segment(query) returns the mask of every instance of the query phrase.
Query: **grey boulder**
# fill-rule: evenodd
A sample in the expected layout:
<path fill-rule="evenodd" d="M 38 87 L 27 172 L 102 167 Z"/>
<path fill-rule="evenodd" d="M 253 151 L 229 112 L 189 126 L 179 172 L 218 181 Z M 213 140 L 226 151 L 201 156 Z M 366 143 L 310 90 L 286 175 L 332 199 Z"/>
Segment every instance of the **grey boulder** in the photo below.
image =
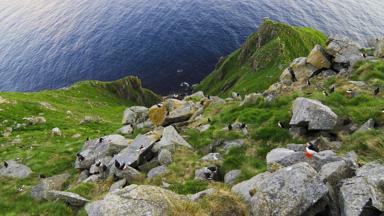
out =
<path fill-rule="evenodd" d="M 148 119 L 148 108 L 141 106 L 133 106 L 126 109 L 123 114 L 122 124 L 127 125 L 129 124 L 133 126 L 134 127 L 136 127 L 137 124 L 144 122 Z"/>
<path fill-rule="evenodd" d="M 355 177 L 348 179 L 344 180 L 340 189 L 340 195 L 339 193 L 340 200 L 341 216 L 351 216 L 370 215 L 369 213 L 375 212 L 379 215 L 384 212 L 384 165 L 378 162 L 371 162 L 358 169 Z"/>
<path fill-rule="evenodd" d="M 0 169 L 0 176 L 5 177 L 10 177 L 17 178 L 21 179 L 26 178 L 32 173 L 32 170 L 28 167 L 16 161 L 12 160 L 7 160 L 9 161 L 5 161 L 3 165 Z"/>
<path fill-rule="evenodd" d="M 267 173 L 258 175 L 245 183 L 241 183 L 233 187 L 232 191 L 236 192 L 243 196 L 246 196 L 251 208 L 251 212 L 256 216 L 274 215 L 285 216 L 315 215 L 319 212 L 323 211 L 327 203 L 327 199 L 328 189 L 322 182 L 314 169 L 306 163 L 299 163 L 292 166 L 281 169 L 273 173 Z"/>
<path fill-rule="evenodd" d="M 329 41 L 330 41 L 327 47 L 327 52 L 334 56 L 334 62 L 339 63 L 347 63 L 352 65 L 353 64 L 359 60 L 363 58 L 362 54 L 358 46 L 355 44 L 349 39 L 345 37 L 339 36 L 335 36 L 329 39 Z"/>
<path fill-rule="evenodd" d="M 169 127 L 165 127 L 163 131 L 163 134 L 159 142 L 155 144 L 154 151 L 158 151 L 161 149 L 166 149 L 172 152 L 175 150 L 176 146 L 183 146 L 188 148 L 192 148 L 192 146 L 181 136 L 180 135 L 173 126 L 167 126 Z"/>
<path fill-rule="evenodd" d="M 81 151 L 77 155 L 75 164 L 75 168 L 80 169 L 89 169 L 96 161 L 101 159 L 107 156 L 111 156 L 119 152 L 128 146 L 128 142 L 123 136 L 119 135 L 110 135 L 94 140 L 86 141 Z"/>
<path fill-rule="evenodd" d="M 365 132 L 371 130 L 375 128 L 375 121 L 372 119 L 370 119 L 362 125 L 356 132 Z"/>
<path fill-rule="evenodd" d="M 331 67 L 331 62 L 328 57 L 329 55 L 320 45 L 316 45 L 312 50 L 308 56 L 307 60 L 307 64 L 308 63 L 314 66 L 318 69 L 327 69 Z"/>
<path fill-rule="evenodd" d="M 112 215 L 117 216 L 157 216 L 170 215 L 172 206 L 185 199 L 177 194 L 168 190 L 159 187 L 146 185 L 130 185 L 122 189 L 107 194 L 102 200 L 91 202 L 84 207 L 89 216 L 108 216 Z"/>
<path fill-rule="evenodd" d="M 292 109 L 293 115 L 291 119 L 290 124 L 292 126 L 304 127 L 308 126 L 308 130 L 332 130 L 336 126 L 337 122 L 337 115 L 328 107 L 324 105 L 319 101 L 316 100 L 299 97 L 293 103 Z"/>

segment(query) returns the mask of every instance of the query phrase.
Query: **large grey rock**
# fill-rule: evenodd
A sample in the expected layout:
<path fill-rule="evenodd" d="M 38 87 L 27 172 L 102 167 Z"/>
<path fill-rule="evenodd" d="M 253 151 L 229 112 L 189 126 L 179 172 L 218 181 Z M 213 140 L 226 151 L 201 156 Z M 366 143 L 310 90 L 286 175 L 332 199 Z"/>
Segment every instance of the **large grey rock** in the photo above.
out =
<path fill-rule="evenodd" d="M 28 167 L 13 160 L 9 160 L 4 162 L 0 169 L 0 176 L 3 177 L 10 177 L 17 178 L 21 179 L 26 178 L 32 173 L 32 170 Z"/>
<path fill-rule="evenodd" d="M 224 183 L 232 185 L 234 184 L 240 175 L 241 174 L 241 170 L 233 170 L 229 171 L 229 172 L 225 174 L 224 179 Z"/>
<path fill-rule="evenodd" d="M 344 63 L 353 64 L 359 60 L 363 58 L 362 54 L 360 51 L 359 47 L 355 44 L 349 39 L 345 37 L 337 36 L 332 37 L 334 38 L 330 38 L 330 41 L 327 47 L 327 49 L 328 53 L 329 53 L 335 57 L 333 62 L 340 63 Z"/>
<path fill-rule="evenodd" d="M 163 174 L 167 172 L 167 170 L 166 166 L 162 165 L 163 166 L 159 166 L 152 169 L 147 173 L 147 177 L 150 179 Z"/>
<path fill-rule="evenodd" d="M 364 132 L 374 129 L 375 125 L 375 121 L 372 119 L 370 119 L 362 125 L 356 132 Z"/>
<path fill-rule="evenodd" d="M 141 106 L 134 106 L 126 109 L 123 114 L 122 124 L 127 125 L 129 124 L 135 127 L 140 123 L 141 123 L 145 122 L 148 118 L 148 108 Z"/>
<path fill-rule="evenodd" d="M 271 173 L 267 172 L 265 172 L 251 178 L 251 179 L 241 182 L 233 186 L 231 190 L 232 192 L 236 193 L 242 197 L 246 202 L 250 203 L 251 199 L 255 192 L 254 188 L 258 188 L 263 181 L 271 176 Z"/>
<path fill-rule="evenodd" d="M 111 192 L 122 189 L 127 183 L 126 179 L 121 179 L 121 180 L 114 182 L 111 186 L 109 190 L 109 192 Z"/>
<path fill-rule="evenodd" d="M 337 162 L 333 162 L 325 164 L 321 169 L 319 173 L 320 175 L 320 179 L 325 183 L 328 188 L 330 201 L 329 202 L 329 210 L 330 210 L 329 214 L 333 216 L 335 216 L 339 215 L 340 209 L 338 205 L 338 203 L 339 183 L 344 179 L 352 177 L 354 175 L 354 171 L 346 161 L 335 161 Z"/>
<path fill-rule="evenodd" d="M 192 148 L 192 146 L 182 137 L 179 134 L 173 126 L 169 126 L 165 128 L 164 128 L 162 137 L 159 142 L 155 145 L 154 150 L 154 151 L 158 151 L 161 149 L 166 149 L 172 152 L 173 151 L 174 151 L 177 145 L 183 146 L 188 148 Z"/>
<path fill-rule="evenodd" d="M 146 185 L 130 185 L 122 189 L 109 193 L 101 200 L 90 203 L 85 206 L 85 210 L 89 216 L 108 216 L 112 215 L 117 216 L 156 216 L 171 215 L 171 207 L 183 200 L 181 196 L 168 190 L 159 187 Z"/>
<path fill-rule="evenodd" d="M 339 193 L 340 200 L 341 216 L 350 216 L 371 215 L 370 212 L 373 211 L 384 213 L 384 165 L 378 162 L 371 162 L 358 169 L 355 177 L 348 179 L 344 180 L 342 185 L 340 189 L 340 195 Z"/>
<path fill-rule="evenodd" d="M 267 163 L 269 169 L 272 170 L 276 169 L 276 164 L 278 168 L 291 166 L 297 163 L 304 162 L 305 162 L 311 165 L 315 170 L 319 171 L 323 165 L 333 162 L 338 161 L 345 160 L 341 157 L 337 156 L 334 152 L 330 150 L 326 150 L 315 154 L 312 158 L 307 158 L 304 153 L 305 152 L 291 152 L 290 154 L 282 155 L 278 155 L 281 157 L 276 157 L 272 160 Z M 273 152 L 274 150 L 270 151 Z"/>
<path fill-rule="evenodd" d="M 324 49 L 319 45 L 316 45 L 312 50 L 308 56 L 307 60 L 307 64 L 308 63 L 314 66 L 318 69 L 327 69 L 331 67 L 331 62 L 328 57 L 328 55 Z"/>
<path fill-rule="evenodd" d="M 275 149 L 274 149 L 267 154 L 266 159 L 267 164 L 269 164 L 281 161 L 282 160 L 288 156 L 294 153 L 295 153 L 295 151 L 283 148 L 277 148 Z"/>
<path fill-rule="evenodd" d="M 186 121 L 190 119 L 199 108 L 199 106 L 193 102 L 191 101 L 183 101 L 179 106 L 174 108 L 172 107 L 168 107 L 168 111 L 169 111 L 168 115 L 167 115 L 163 124 L 165 126 L 175 123 Z"/>
<path fill-rule="evenodd" d="M 65 174 L 62 174 L 43 179 L 41 179 L 39 184 L 31 188 L 31 195 L 34 199 L 38 200 L 47 199 L 47 192 L 50 190 L 60 190 L 64 189 L 62 188 L 64 184 L 68 179 L 71 176 L 67 173 L 63 173 Z"/>
<path fill-rule="evenodd" d="M 75 168 L 80 169 L 89 169 L 96 161 L 106 157 L 107 156 L 111 156 L 120 152 L 120 151 L 128 146 L 128 142 L 123 136 L 119 135 L 109 135 L 99 139 L 87 141 L 80 152 L 77 156 L 75 164 Z"/>
<path fill-rule="evenodd" d="M 150 134 L 141 135 L 137 136 L 133 142 L 119 153 L 113 157 L 112 161 L 115 163 L 116 160 L 120 165 L 125 165 L 129 166 L 136 167 L 145 162 L 151 159 L 153 154 L 151 150 L 154 144 L 158 139 L 158 135 L 148 133 Z"/>
<path fill-rule="evenodd" d="M 160 150 L 160 152 L 158 156 L 158 160 L 161 165 L 167 165 L 171 163 L 172 163 L 172 154 L 169 150 L 165 149 L 161 149 L 163 150 Z"/>
<path fill-rule="evenodd" d="M 299 97 L 293 103 L 292 111 L 293 113 L 290 123 L 291 126 L 303 126 L 306 127 L 307 125 L 309 130 L 332 130 L 336 125 L 338 116 L 328 107 L 324 105 L 319 101 L 316 100 Z"/>
<path fill-rule="evenodd" d="M 323 211 L 326 205 L 326 199 L 328 191 L 327 187 L 323 184 L 315 170 L 306 163 L 299 163 L 292 166 L 281 169 L 273 173 L 263 173 L 247 181 L 234 186 L 231 190 L 246 198 L 251 208 L 251 212 L 256 216 L 275 215 L 286 216 L 314 215 L 317 213 Z"/>
<path fill-rule="evenodd" d="M 312 76 L 315 71 L 317 71 L 317 68 L 312 65 L 307 63 L 307 58 L 303 57 L 301 57 L 296 59 L 291 63 L 290 67 L 284 70 L 280 77 L 280 81 L 285 84 L 288 85 L 292 84 L 294 80 L 295 81 L 302 83 L 306 83 L 307 80 Z"/>
<path fill-rule="evenodd" d="M 54 190 L 51 190 L 47 192 L 47 196 L 48 200 L 59 200 L 64 202 L 74 207 L 81 207 L 85 205 L 89 200 L 77 194 L 71 192 L 67 192 Z"/>
<path fill-rule="evenodd" d="M 195 201 L 197 201 L 205 197 L 205 196 L 209 196 L 212 195 L 217 192 L 217 190 L 213 188 L 208 188 L 210 189 L 207 189 L 203 191 L 201 191 L 195 194 L 189 195 L 190 200 Z"/>

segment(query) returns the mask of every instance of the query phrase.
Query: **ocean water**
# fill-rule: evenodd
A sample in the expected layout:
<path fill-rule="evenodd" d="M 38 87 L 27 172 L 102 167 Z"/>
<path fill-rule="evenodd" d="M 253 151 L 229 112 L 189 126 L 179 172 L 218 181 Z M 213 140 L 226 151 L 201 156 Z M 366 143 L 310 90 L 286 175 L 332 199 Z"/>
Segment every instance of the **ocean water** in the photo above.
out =
<path fill-rule="evenodd" d="M 365 43 L 366 39 L 384 35 L 384 0 L 378 0 L 205 0 L 0 0 L 0 91 L 33 91 L 67 86 L 79 80 L 95 79 L 108 81 L 117 79 L 127 75 L 137 75 L 142 79 L 144 85 L 161 93 L 167 93 L 178 90 L 180 82 L 186 81 L 192 84 L 198 82 L 211 71 L 219 58 L 228 54 L 240 46 L 250 34 L 256 30 L 264 17 L 268 17 L 274 20 L 287 22 L 294 25 L 310 26 L 319 29 L 328 34 L 338 34 L 345 35 L 360 43 Z"/>

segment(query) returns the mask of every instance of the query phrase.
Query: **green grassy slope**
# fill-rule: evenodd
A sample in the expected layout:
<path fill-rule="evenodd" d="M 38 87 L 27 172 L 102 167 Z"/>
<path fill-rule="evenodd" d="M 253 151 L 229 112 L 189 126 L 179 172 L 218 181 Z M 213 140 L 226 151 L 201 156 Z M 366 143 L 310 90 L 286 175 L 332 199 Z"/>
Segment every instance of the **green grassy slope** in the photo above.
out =
<path fill-rule="evenodd" d="M 78 83 L 68 88 L 57 90 L 52 90 L 30 93 L 0 93 L 0 129 L 1 135 L 6 128 L 13 127 L 18 123 L 24 123 L 23 117 L 40 116 L 45 118 L 47 123 L 39 125 L 32 125 L 17 129 L 13 129 L 11 136 L 7 137 L 0 136 L 0 161 L 19 158 L 22 163 L 30 167 L 34 173 L 30 178 L 23 180 L 0 178 L 0 215 L 5 212 L 10 215 L 19 215 L 23 213 L 27 215 L 68 215 L 73 211 L 64 204 L 56 203 L 38 203 L 32 200 L 29 195 L 29 188 L 38 182 L 39 175 L 50 176 L 62 173 L 66 171 L 75 174 L 76 172 L 73 168 L 75 154 L 79 151 L 87 137 L 94 138 L 113 133 L 121 126 L 121 120 L 123 111 L 126 107 L 134 105 L 151 105 L 159 101 L 160 97 L 148 90 L 142 88 L 140 80 L 135 77 L 129 77 L 113 82 L 86 81 Z M 96 116 L 102 119 L 101 123 L 80 124 L 80 121 L 86 116 Z M 53 127 L 59 127 L 64 134 L 60 137 L 55 137 L 50 134 Z M 47 108 L 42 106 L 40 102 L 47 102 L 53 107 Z M 71 138 L 76 134 L 80 134 L 81 138 Z"/>
<path fill-rule="evenodd" d="M 283 69 L 288 66 L 291 61 L 296 58 L 302 56 L 306 56 L 314 46 L 316 44 L 324 44 L 326 40 L 326 36 L 322 33 L 316 30 L 305 27 L 296 27 L 276 22 L 266 19 L 260 27 L 258 31 L 249 37 L 242 47 L 228 56 L 216 66 L 216 69 L 199 84 L 196 90 L 202 90 L 208 94 L 215 95 L 228 96 L 233 90 L 242 94 L 253 92 L 259 92 L 265 90 L 272 84 L 277 81 Z"/>

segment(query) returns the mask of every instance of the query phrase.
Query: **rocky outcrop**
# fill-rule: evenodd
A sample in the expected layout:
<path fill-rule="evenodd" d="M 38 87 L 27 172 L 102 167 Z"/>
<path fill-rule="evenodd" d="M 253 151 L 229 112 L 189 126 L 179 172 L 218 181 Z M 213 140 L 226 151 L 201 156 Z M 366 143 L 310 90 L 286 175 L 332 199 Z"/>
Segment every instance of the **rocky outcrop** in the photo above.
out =
<path fill-rule="evenodd" d="M 279 148 L 273 150 L 267 154 L 267 164 L 269 169 L 272 170 L 278 169 L 281 167 L 287 167 L 301 162 L 305 162 L 312 166 L 315 170 L 319 171 L 322 167 L 324 165 L 331 162 L 340 161 L 344 160 L 343 158 L 336 155 L 333 151 L 329 150 L 322 151 L 316 154 L 311 158 L 307 158 L 304 153 L 305 152 L 300 151 L 296 152 L 288 149 Z"/>
<path fill-rule="evenodd" d="M 305 127 L 309 130 L 332 130 L 336 126 L 337 122 L 337 115 L 328 107 L 324 105 L 319 101 L 300 97 L 293 102 L 292 109 L 293 115 L 290 122 L 290 126 L 301 127 Z"/>
<path fill-rule="evenodd" d="M 363 56 L 358 46 L 352 42 L 352 41 L 345 37 L 337 36 L 333 36 L 335 37 L 329 38 L 329 42 L 327 47 L 327 51 L 333 56 L 334 56 L 334 61 L 335 63 L 348 64 L 352 65 L 359 60 L 360 60 L 364 57 Z"/>
<path fill-rule="evenodd" d="M 341 216 L 378 215 L 384 213 L 384 191 L 383 187 L 384 183 L 384 165 L 377 162 L 371 162 L 358 169 L 355 177 L 348 179 L 344 180 L 340 189 L 340 195 L 339 193 L 340 200 Z"/>
<path fill-rule="evenodd" d="M 120 151 L 128 146 L 128 142 L 123 136 L 119 135 L 110 135 L 94 140 L 86 141 L 81 151 L 77 155 L 75 164 L 75 168 L 80 169 L 89 169 L 96 161 L 101 159 L 107 156 L 111 156 L 120 152 Z"/>
<path fill-rule="evenodd" d="M 259 187 L 255 188 L 255 193 L 252 197 L 250 202 L 253 215 L 270 215 L 277 214 L 275 215 L 298 216 L 304 214 L 313 215 L 324 210 L 326 204 L 327 188 L 321 181 L 314 169 L 305 163 L 300 163 L 280 170 L 272 174 L 263 181 L 259 183 Z"/>
<path fill-rule="evenodd" d="M 148 118 L 148 108 L 141 106 L 133 106 L 126 109 L 123 114 L 122 124 L 125 125 L 130 125 L 133 127 L 137 127 L 137 125 L 144 123 Z"/>
<path fill-rule="evenodd" d="M 130 185 L 122 189 L 107 194 L 102 200 L 91 202 L 85 206 L 86 211 L 89 216 L 108 216 L 112 215 L 117 216 L 125 216 L 130 215 L 141 216 L 145 216 L 149 215 L 154 216 L 170 215 L 172 206 L 179 202 L 183 201 L 184 198 L 170 191 L 155 186 L 143 185 Z"/>
<path fill-rule="evenodd" d="M 130 145 L 116 154 L 113 158 L 112 161 L 116 164 L 114 165 L 118 164 L 121 166 L 125 166 L 123 165 L 129 166 L 136 167 L 143 163 L 152 159 L 153 155 L 153 154 L 151 150 L 155 142 L 159 139 L 159 135 L 149 133 L 144 135 L 140 135 L 137 137 L 135 139 Z"/>
<path fill-rule="evenodd" d="M 159 142 L 157 143 L 156 144 L 154 148 L 155 151 L 159 151 L 161 149 L 166 149 L 172 152 L 173 151 L 175 150 L 176 146 L 183 146 L 188 148 L 192 148 L 192 147 L 188 142 L 184 140 L 184 138 L 179 135 L 179 134 L 173 126 L 169 126 L 165 128 L 164 128 L 162 137 L 161 138 Z"/>
<path fill-rule="evenodd" d="M 9 161 L 4 161 L 3 165 L 0 168 L 0 176 L 3 177 L 8 177 L 17 178 L 21 179 L 26 178 L 32 173 L 32 170 L 28 167 L 16 161 L 12 160 L 7 160 Z"/>
<path fill-rule="evenodd" d="M 304 83 L 312 76 L 317 69 L 317 68 L 312 65 L 307 63 L 307 58 L 305 57 L 301 57 L 296 59 L 291 63 L 290 67 L 284 70 L 280 77 L 280 81 L 285 84 L 289 85 L 295 82 Z"/>
<path fill-rule="evenodd" d="M 328 189 L 322 182 L 314 169 L 306 163 L 299 163 L 292 166 L 281 169 L 273 173 L 263 173 L 247 181 L 234 186 L 231 190 L 245 197 L 251 207 L 251 211 L 255 216 L 274 215 L 289 216 L 314 215 L 324 210 L 326 206 Z"/>
<path fill-rule="evenodd" d="M 318 69 L 329 69 L 331 66 L 331 62 L 329 59 L 329 55 L 320 45 L 316 45 L 313 49 L 308 56 L 307 60 L 307 64 L 308 63 L 314 66 Z"/>
<path fill-rule="evenodd" d="M 68 179 L 71 176 L 67 173 L 63 173 L 65 174 L 58 175 L 43 179 L 41 179 L 39 184 L 31 188 L 31 195 L 34 199 L 38 200 L 47 199 L 47 192 L 51 190 L 60 190 L 64 189 L 62 188 L 64 184 Z"/>

